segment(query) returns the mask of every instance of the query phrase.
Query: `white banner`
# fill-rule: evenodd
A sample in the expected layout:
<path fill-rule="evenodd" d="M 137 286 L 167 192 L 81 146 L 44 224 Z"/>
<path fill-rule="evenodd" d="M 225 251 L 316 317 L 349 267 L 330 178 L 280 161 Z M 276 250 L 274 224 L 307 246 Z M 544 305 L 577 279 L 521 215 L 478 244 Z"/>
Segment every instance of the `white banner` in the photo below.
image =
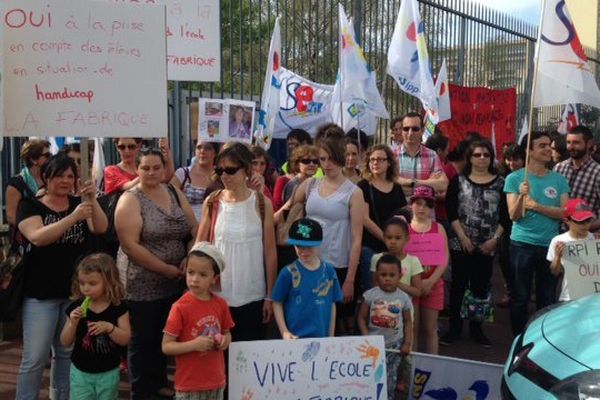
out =
<path fill-rule="evenodd" d="M 252 128 L 254 123 L 255 107 L 255 102 L 228 99 L 224 100 L 216 99 L 200 99 L 198 104 L 199 108 L 198 129 L 199 139 L 203 141 L 224 143 L 231 141 L 239 141 L 247 143 L 252 143 Z"/>
<path fill-rule="evenodd" d="M 166 136 L 168 132 L 165 31 L 165 8 L 107 4 L 102 2 L 59 0 L 46 1 L 38 0 L 5 0 L 2 24 L 4 39 L 3 51 L 6 56 L 2 75 L 3 93 L 11 101 L 4 104 L 5 119 L 4 136 L 153 137 Z"/>
<path fill-rule="evenodd" d="M 568 287 L 569 297 L 573 300 L 596 293 L 600 293 L 600 240 L 584 240 L 565 243 L 565 245 L 562 257 L 562 262 Z"/>
<path fill-rule="evenodd" d="M 154 4 L 165 5 L 167 9 L 166 27 L 168 79 L 179 81 L 202 81 L 215 82 L 220 81 L 220 69 L 221 57 L 220 8 L 219 0 L 111 0 L 112 2 L 150 5 Z"/>
<path fill-rule="evenodd" d="M 229 399 L 281 400 L 285 399 L 304 400 L 348 399 L 379 400 L 387 400 L 384 343 L 382 336 L 351 336 L 347 337 L 302 339 L 290 341 L 279 340 L 244 342 L 233 342 L 229 349 Z"/>
<path fill-rule="evenodd" d="M 412 353 L 413 365 L 413 378 L 410 399 L 416 400 L 421 399 L 425 400 L 434 399 L 465 399 L 488 400 L 497 400 L 501 399 L 500 391 L 503 366 L 501 365 L 419 353 Z"/>

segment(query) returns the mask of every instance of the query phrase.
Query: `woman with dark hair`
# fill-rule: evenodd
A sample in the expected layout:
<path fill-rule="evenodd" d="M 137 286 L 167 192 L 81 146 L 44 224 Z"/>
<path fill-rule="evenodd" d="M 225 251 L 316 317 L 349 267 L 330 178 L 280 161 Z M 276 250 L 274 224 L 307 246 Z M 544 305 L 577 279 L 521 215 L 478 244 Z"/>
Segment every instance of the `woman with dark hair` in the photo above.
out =
<path fill-rule="evenodd" d="M 270 158 L 266 150 L 259 146 L 254 145 L 250 147 L 253 156 L 252 165 L 253 174 L 249 182 L 252 189 L 261 192 L 273 202 L 273 192 L 275 180 L 277 179 L 277 174 L 270 165 Z"/>
<path fill-rule="evenodd" d="M 362 154 L 364 154 L 364 148 L 363 151 L 359 151 L 359 147 L 357 142 L 351 139 L 347 139 L 345 146 L 345 164 L 343 168 L 343 175 L 347 178 L 353 183 L 356 184 L 360 181 L 361 177 L 361 173 L 359 167 Z"/>
<path fill-rule="evenodd" d="M 552 169 L 551 167 L 569 158 L 569 153 L 568 155 L 566 140 L 566 136 L 561 134 L 557 132 L 553 132 L 551 135 L 552 164 L 549 168 Z"/>
<path fill-rule="evenodd" d="M 453 229 L 449 243 L 452 265 L 452 280 L 450 292 L 450 327 L 446 335 L 439 342 L 448 345 L 460 336 L 462 329 L 462 322 L 460 311 L 465 290 L 469 288 L 476 299 L 486 299 L 489 294 L 494 255 L 500 242 L 504 228 L 509 222 L 506 200 L 503 190 L 505 179 L 497 174 L 494 163 L 495 156 L 492 144 L 487 139 L 472 142 L 466 153 L 466 165 L 464 171 L 450 182 L 447 195 L 447 208 L 449 220 Z M 472 339 L 485 347 L 490 347 L 491 343 L 482 331 L 482 322 L 470 321 L 470 334 Z"/>
<path fill-rule="evenodd" d="M 300 185 L 294 196 L 293 202 L 306 202 L 306 217 L 318 221 L 323 229 L 323 241 L 320 248 L 321 258 L 334 266 L 344 294 L 344 305 L 337 314 L 344 324 L 339 326 L 342 333 L 351 333 L 353 329 L 355 281 L 360 255 L 364 214 L 364 203 L 360 189 L 343 175 L 342 169 L 345 164 L 345 156 L 344 141 L 337 134 L 341 129 L 335 126 L 328 126 L 323 132 L 323 139 L 318 142 L 320 164 L 325 176 L 321 180 L 308 179 Z"/>
<path fill-rule="evenodd" d="M 69 399 L 70 349 L 61 345 L 59 337 L 66 320 L 73 272 L 77 260 L 91 250 L 91 233 L 103 233 L 107 226 L 107 219 L 95 198 L 95 188 L 91 182 L 86 182 L 81 189 L 82 196 L 90 195 L 91 201 L 82 202 L 81 198 L 72 196 L 78 176 L 76 163 L 64 155 L 58 155 L 49 159 L 43 166 L 41 172 L 42 181 L 47 190 L 39 199 L 31 197 L 25 198 L 19 208 L 18 228 L 29 244 L 24 257 L 25 279 L 25 297 L 23 305 L 23 333 L 24 351 L 17 382 L 16 399 L 34 399 L 38 397 L 44 369 L 50 349 L 52 353 L 50 397 L 54 399 Z"/>
<path fill-rule="evenodd" d="M 221 288 L 221 296 L 226 299 L 236 326 L 231 330 L 233 341 L 262 340 L 266 335 L 266 324 L 271 320 L 272 314 L 271 292 L 275 281 L 277 270 L 277 260 L 272 206 L 270 200 L 261 193 L 249 188 L 247 182 L 252 174 L 252 164 L 253 156 L 247 145 L 237 142 L 230 142 L 217 156 L 215 172 L 221 179 L 224 189 L 220 191 L 216 191 L 207 198 L 203 206 L 202 217 L 196 241 L 211 241 L 224 255 L 227 267 L 220 276 Z"/>
<path fill-rule="evenodd" d="M 165 172 L 165 161 L 162 151 L 157 149 L 144 149 L 139 152 L 136 175 L 138 183 L 119 198 L 115 214 L 116 229 L 120 244 L 117 260 L 120 274 L 127 291 L 127 299 L 130 315 L 132 334 L 128 349 L 128 367 L 133 399 L 146 398 L 156 394 L 173 395 L 168 386 L 166 367 L 166 357 L 161 353 L 162 331 L 172 304 L 181 294 L 181 285 L 179 281 L 185 274 L 179 267 L 187 252 L 186 241 L 191 239 L 196 232 L 196 223 L 193 211 L 183 193 L 176 187 L 162 183 Z"/>
<path fill-rule="evenodd" d="M 397 160 L 389 146 L 382 144 L 377 144 L 368 149 L 366 153 L 366 165 L 363 175 L 363 179 L 356 184 L 362 191 L 367 208 L 364 213 L 365 217 L 362 238 L 362 246 L 360 262 L 360 282 L 362 291 L 369 289 L 371 285 L 371 277 L 370 266 L 372 255 L 386 250 L 383 240 L 383 225 L 393 215 L 395 210 L 404 207 L 407 203 L 401 186 L 395 182 L 398 172 L 398 165 Z"/>
<path fill-rule="evenodd" d="M 217 178 L 214 172 L 215 160 L 219 150 L 218 143 L 212 142 L 205 142 L 198 140 L 195 147 L 195 155 L 193 163 L 187 167 L 182 167 L 176 170 L 174 175 L 170 182 L 174 186 L 178 188 L 184 193 L 194 212 L 195 217 L 199 222 L 201 215 L 202 205 L 206 197 L 217 185 Z"/>

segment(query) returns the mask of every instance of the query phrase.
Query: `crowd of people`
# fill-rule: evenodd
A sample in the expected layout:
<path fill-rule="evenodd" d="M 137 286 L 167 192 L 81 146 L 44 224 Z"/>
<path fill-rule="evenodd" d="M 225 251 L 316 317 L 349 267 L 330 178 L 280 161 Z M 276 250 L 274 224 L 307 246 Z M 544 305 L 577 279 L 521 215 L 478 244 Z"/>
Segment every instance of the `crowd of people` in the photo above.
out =
<path fill-rule="evenodd" d="M 9 182 L 6 192 L 6 210 L 15 246 L 24 253 L 23 356 L 18 376 L 17 400 L 38 398 L 43 372 L 51 352 L 51 395 L 53 399 L 116 399 L 120 369 L 128 372 L 132 399 L 146 399 L 156 395 L 181 399 L 222 399 L 226 392 L 225 352 L 232 341 L 379 334 L 385 337 L 389 399 L 407 398 L 413 350 L 437 355 L 439 344 L 450 345 L 461 336 L 464 320 L 468 319 L 470 337 L 477 346 L 493 347 L 483 329 L 488 310 L 494 306 L 491 294 L 492 270 L 497 253 L 506 286 L 498 305 L 509 307 L 514 336 L 524 332 L 534 286 L 537 309 L 569 298 L 560 260 L 566 241 L 590 238 L 600 227 L 600 166 L 592 157 L 593 134 L 582 125 L 560 138 L 536 130 L 520 145 L 508 142 L 497 156 L 494 144 L 475 132 L 456 145 L 438 131 L 423 144 L 423 120 L 419 113 L 409 113 L 391 122 L 391 144 L 371 144 L 362 131 L 345 132 L 333 123 L 319 128 L 315 138 L 298 128 L 288 134 L 288 160 L 278 168 L 263 149 L 236 142 L 219 145 L 198 140 L 191 164 L 176 169 L 166 139 L 156 148 L 143 148 L 141 139 L 121 138 L 113 140 L 121 161 L 104 170 L 104 193 L 97 197 L 94 183 L 80 180 L 79 149 L 70 147 L 52 156 L 47 140 L 28 140 L 20 151 L 24 169 Z M 425 258 L 410 245 L 424 235 L 433 238 L 435 258 Z M 167 380 L 167 355 L 176 358 L 175 393 Z M 438 337 L 439 312 L 447 308 L 450 327 Z M 465 303 L 474 301 L 482 307 L 478 315 L 465 313 Z"/>

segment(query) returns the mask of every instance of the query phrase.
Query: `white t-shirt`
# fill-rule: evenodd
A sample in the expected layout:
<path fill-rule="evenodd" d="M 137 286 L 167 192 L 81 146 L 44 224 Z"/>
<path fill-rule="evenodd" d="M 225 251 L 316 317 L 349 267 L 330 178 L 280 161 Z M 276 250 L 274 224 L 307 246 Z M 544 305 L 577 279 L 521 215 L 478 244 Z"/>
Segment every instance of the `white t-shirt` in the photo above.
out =
<path fill-rule="evenodd" d="M 546 259 L 551 262 L 553 261 L 555 254 L 555 248 L 557 242 L 563 242 L 565 243 L 584 239 L 577 239 L 572 237 L 568 231 L 564 233 L 556 236 L 551 240 L 548 250 Z M 571 300 L 568 290 L 567 281 L 566 277 L 563 276 L 561 292 L 558 301 L 567 301 Z M 592 233 L 588 233 L 587 239 L 594 239 L 594 235 Z M 564 269 L 564 266 L 561 259 L 561 264 Z"/>

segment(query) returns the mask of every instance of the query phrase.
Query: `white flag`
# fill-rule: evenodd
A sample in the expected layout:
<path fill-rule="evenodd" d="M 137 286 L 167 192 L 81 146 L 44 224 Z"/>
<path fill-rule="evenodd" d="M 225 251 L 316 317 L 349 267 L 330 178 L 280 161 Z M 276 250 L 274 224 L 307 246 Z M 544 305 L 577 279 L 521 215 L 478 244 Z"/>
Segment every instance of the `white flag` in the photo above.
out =
<path fill-rule="evenodd" d="M 92 177 L 96 187 L 96 192 L 100 194 L 103 190 L 103 173 L 106 166 L 104 154 L 103 149 L 103 138 L 94 138 L 94 148 L 92 166 Z"/>
<path fill-rule="evenodd" d="M 581 103 L 591 105 L 600 108 L 600 92 L 584 51 L 567 8 L 565 0 L 545 0 L 545 7 L 542 11 L 542 18 L 540 26 L 541 31 L 536 49 L 536 60 L 537 74 L 536 87 L 533 97 L 533 106 L 538 107 L 574 103 Z"/>
<path fill-rule="evenodd" d="M 376 73 L 370 70 L 361 48 L 356 42 L 354 29 L 347 17 L 341 4 L 339 4 L 339 56 L 339 62 L 340 66 L 333 95 L 333 103 L 347 103 L 350 108 L 353 104 L 356 112 L 363 110 L 369 113 L 382 118 L 389 118 L 389 114 L 386 108 L 376 85 Z M 362 118 L 359 113 L 354 115 L 354 120 Z M 334 118 L 335 123 L 342 123 Z"/>
<path fill-rule="evenodd" d="M 517 144 L 520 145 L 528 133 L 529 129 L 528 121 L 528 117 L 527 115 L 523 117 L 523 121 L 521 130 L 519 136 L 517 140 Z"/>
<path fill-rule="evenodd" d="M 445 57 L 442 64 L 440 68 L 435 84 L 435 91 L 437 96 L 438 102 L 439 122 L 451 119 L 451 113 L 450 98 L 448 82 L 448 78 L 446 61 Z"/>
<path fill-rule="evenodd" d="M 267 66 L 261 101 L 261 106 L 258 112 L 257 132 L 255 134 L 257 144 L 266 149 L 270 147 L 272 140 L 276 117 L 280 107 L 280 96 L 281 82 L 280 78 L 281 72 L 281 35 L 279 22 L 280 18 L 277 17 L 272 35 L 269 52 L 269 58 Z"/>
<path fill-rule="evenodd" d="M 560 133 L 564 135 L 568 133 L 572 129 L 579 124 L 579 119 L 576 104 L 567 104 L 564 109 L 557 130 Z"/>
<path fill-rule="evenodd" d="M 438 119 L 437 98 L 430 70 L 430 61 L 428 55 L 424 32 L 424 26 L 421 20 L 417 0 L 403 0 L 401 4 L 395 27 L 388 51 L 388 60 L 387 73 L 392 76 L 403 91 L 420 99 L 425 110 L 429 112 L 431 121 L 435 124 Z"/>

